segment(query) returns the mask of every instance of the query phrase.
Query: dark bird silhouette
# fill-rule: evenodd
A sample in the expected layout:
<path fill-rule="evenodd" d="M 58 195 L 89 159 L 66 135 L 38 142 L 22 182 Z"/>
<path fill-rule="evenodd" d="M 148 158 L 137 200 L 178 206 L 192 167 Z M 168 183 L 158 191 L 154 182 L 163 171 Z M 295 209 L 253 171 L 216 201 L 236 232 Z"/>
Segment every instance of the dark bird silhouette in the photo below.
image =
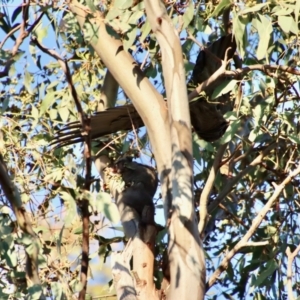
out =
<path fill-rule="evenodd" d="M 117 205 L 119 209 L 123 206 L 128 206 L 135 209 L 138 214 L 143 222 L 150 224 L 154 224 L 154 205 L 152 200 L 154 196 L 157 189 L 158 183 L 158 177 L 155 169 L 149 166 L 145 165 L 133 161 L 129 156 L 115 162 L 115 168 L 116 172 L 120 174 L 125 185 L 124 189 L 117 199 Z M 144 211 L 146 206 L 148 208 Z"/>
<path fill-rule="evenodd" d="M 221 83 L 222 78 L 214 82 L 214 85 L 204 89 L 206 96 L 199 96 L 199 99 L 190 101 L 190 106 L 191 122 L 194 130 L 200 138 L 210 142 L 217 140 L 224 134 L 228 126 L 228 124 L 220 111 L 220 107 L 209 102 L 214 89 Z M 130 130 L 144 126 L 143 122 L 133 105 L 126 105 L 108 109 L 104 111 L 96 113 L 90 117 L 91 135 L 92 139 L 94 139 L 123 130 Z M 236 47 L 235 40 L 231 34 L 222 37 L 205 49 L 201 50 L 198 55 L 191 79 L 188 85 L 189 89 L 194 88 L 209 78 L 221 65 L 221 60 L 224 60 L 227 50 L 227 59 L 231 59 L 235 53 Z M 80 122 L 74 122 L 68 124 L 63 128 L 57 132 L 52 145 L 63 146 L 83 141 Z M 221 103 L 228 102 L 229 96 L 223 95 L 213 101 Z"/>
<path fill-rule="evenodd" d="M 128 238 L 133 237 L 136 233 L 138 229 L 137 223 L 144 225 L 155 225 L 154 217 L 155 211 L 155 207 L 153 202 L 153 198 L 157 189 L 158 183 L 158 178 L 156 170 L 149 166 L 132 161 L 132 157 L 124 157 L 108 166 L 104 172 L 104 181 L 107 183 L 111 193 L 116 202 L 120 215 L 125 235 Z M 115 176 L 116 173 L 120 176 Z"/>

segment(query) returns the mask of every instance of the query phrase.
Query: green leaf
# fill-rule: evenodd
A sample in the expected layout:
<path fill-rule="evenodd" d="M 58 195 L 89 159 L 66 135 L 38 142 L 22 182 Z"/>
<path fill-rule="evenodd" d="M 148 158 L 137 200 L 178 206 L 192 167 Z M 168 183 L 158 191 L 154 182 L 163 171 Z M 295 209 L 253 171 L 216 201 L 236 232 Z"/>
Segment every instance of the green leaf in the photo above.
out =
<path fill-rule="evenodd" d="M 288 137 L 288 139 L 292 141 L 294 143 L 300 145 L 300 141 L 299 137 L 295 136 L 296 135 L 289 134 Z"/>
<path fill-rule="evenodd" d="M 95 207 L 98 212 L 102 212 L 111 222 L 116 223 L 120 221 L 120 215 L 118 210 L 116 204 L 111 202 L 111 196 L 107 193 L 101 192 L 97 194 L 96 199 Z"/>
<path fill-rule="evenodd" d="M 99 25 L 95 22 L 92 23 L 88 21 L 87 20 L 84 24 L 83 29 L 84 36 L 86 40 L 90 43 L 97 43 L 99 37 L 98 34 L 98 27 Z"/>
<path fill-rule="evenodd" d="M 130 8 L 133 4 L 133 0 L 115 0 L 114 5 L 116 7 L 120 9 L 126 9 Z"/>
<path fill-rule="evenodd" d="M 5 256 L 6 262 L 9 266 L 13 268 L 17 266 L 18 258 L 17 251 L 16 253 L 15 249 L 8 249 L 4 256 Z"/>
<path fill-rule="evenodd" d="M 69 108 L 68 108 L 64 106 L 64 107 L 59 108 L 59 110 L 58 111 L 61 118 L 63 122 L 66 122 L 68 119 L 70 115 L 70 111 Z"/>
<path fill-rule="evenodd" d="M 27 90 L 31 95 L 32 93 L 31 83 L 33 80 L 33 78 L 31 74 L 26 70 L 25 69 L 24 76 L 24 84 Z"/>
<path fill-rule="evenodd" d="M 38 122 L 39 118 L 39 112 L 35 105 L 31 105 L 31 115 L 34 121 L 32 123 L 32 128 L 34 129 L 36 126 Z"/>
<path fill-rule="evenodd" d="M 281 27 L 283 31 L 287 33 L 291 32 L 295 34 L 296 36 L 298 33 L 298 29 L 297 24 L 292 16 L 279 16 L 278 19 L 278 23 L 280 27 Z"/>
<path fill-rule="evenodd" d="M 35 33 L 37 37 L 37 39 L 41 42 L 42 42 L 44 38 L 49 36 L 48 30 L 48 26 L 43 26 L 42 22 L 41 24 L 40 22 L 39 24 L 35 29 Z"/>
<path fill-rule="evenodd" d="M 280 27 L 281 27 L 284 32 L 289 33 L 290 30 L 292 26 L 292 22 L 293 20 L 292 16 L 279 16 L 278 19 L 278 23 Z"/>
<path fill-rule="evenodd" d="M 47 87 L 47 90 L 53 89 L 59 84 L 61 84 L 61 81 L 57 80 L 56 81 L 52 81 Z"/>
<path fill-rule="evenodd" d="M 41 299 L 42 294 L 42 290 L 41 285 L 38 285 L 36 284 L 28 288 L 28 299 L 33 300 L 37 300 Z"/>
<path fill-rule="evenodd" d="M 62 297 L 63 291 L 62 284 L 59 282 L 52 282 L 50 283 L 51 287 L 51 291 L 54 298 L 55 299 L 61 299 Z"/>
<path fill-rule="evenodd" d="M 88 7 L 89 7 L 92 12 L 96 12 L 97 10 L 97 9 L 92 0 L 86 0 L 86 3 Z"/>
<path fill-rule="evenodd" d="M 240 120 L 233 121 L 235 122 L 230 123 L 225 133 L 221 139 L 220 140 L 220 144 L 224 144 L 232 140 L 234 137 L 236 133 L 240 128 L 241 127 L 240 122 Z"/>
<path fill-rule="evenodd" d="M 222 11 L 226 8 L 231 6 L 231 0 L 221 0 L 220 2 L 215 9 L 212 15 L 210 16 L 212 17 L 219 16 Z"/>
<path fill-rule="evenodd" d="M 107 21 L 111 21 L 117 18 L 122 12 L 121 10 L 116 7 L 115 7 L 111 9 L 110 9 L 105 18 Z"/>
<path fill-rule="evenodd" d="M 236 80 L 224 80 L 214 91 L 212 96 L 212 100 L 213 99 L 217 98 L 224 94 L 226 94 L 234 89 L 235 86 L 238 81 Z"/>
<path fill-rule="evenodd" d="M 285 15 L 289 15 L 294 11 L 290 8 L 291 9 L 284 8 L 280 9 L 278 6 L 273 8 L 275 9 L 271 11 L 274 11 L 274 15 L 281 16 Z"/>
<path fill-rule="evenodd" d="M 300 9 L 300 1 L 296 1 L 294 13 L 295 13 L 295 23 L 298 24 L 299 13 Z"/>
<path fill-rule="evenodd" d="M 248 18 L 243 16 L 238 16 L 238 15 L 233 13 L 234 17 L 233 18 L 233 30 L 235 34 L 236 44 L 237 42 L 237 47 L 242 59 L 244 58 L 246 45 L 246 26 L 248 23 Z"/>
<path fill-rule="evenodd" d="M 141 34 L 141 37 L 138 39 L 142 42 L 143 42 L 150 32 L 151 30 L 151 26 L 148 20 L 148 18 L 142 26 L 141 29 L 142 36 Z"/>
<path fill-rule="evenodd" d="M 17 7 L 14 11 L 11 18 L 11 22 L 14 23 L 16 19 L 22 11 L 23 7 L 22 5 L 21 5 Z"/>
<path fill-rule="evenodd" d="M 64 217 L 65 225 L 66 226 L 67 226 L 71 225 L 74 220 L 74 218 L 77 214 L 77 208 L 75 199 L 68 193 L 63 191 L 62 190 L 59 194 L 64 201 L 66 203 L 64 203 L 67 208 L 67 214 L 65 219 Z"/>
<path fill-rule="evenodd" d="M 259 15 L 260 21 L 257 18 L 257 30 L 259 34 L 259 42 L 256 54 L 257 54 L 257 59 L 260 60 L 266 57 L 268 47 L 272 31 L 273 31 L 271 20 L 265 16 Z"/>
<path fill-rule="evenodd" d="M 42 101 L 40 108 L 40 113 L 39 111 L 40 117 L 44 115 L 44 114 L 52 105 L 55 101 L 56 100 L 55 95 L 56 97 L 56 92 L 52 90 L 50 92 L 48 88 L 45 96 Z"/>
<path fill-rule="evenodd" d="M 138 2 L 137 5 L 131 8 L 131 11 L 144 11 L 145 7 L 145 5 L 144 1 L 140 1 L 142 2 Z"/>
<path fill-rule="evenodd" d="M 83 228 L 84 227 L 80 226 L 76 228 L 75 228 L 73 232 L 73 233 L 77 235 L 82 234 L 83 230 Z"/>
<path fill-rule="evenodd" d="M 134 25 L 135 25 L 140 18 L 144 15 L 144 12 L 142 11 L 135 11 L 131 16 L 129 19 L 128 23 Z"/>
<path fill-rule="evenodd" d="M 265 3 L 260 3 L 255 5 L 251 7 L 248 7 L 244 9 L 239 12 L 239 15 L 247 14 L 259 11 L 260 10 L 265 6 L 269 4 L 267 2 Z"/>
<path fill-rule="evenodd" d="M 278 268 L 278 267 L 277 263 L 274 260 L 268 261 L 266 268 L 261 274 L 260 273 L 254 282 L 252 284 L 253 286 L 258 287 L 264 284 L 264 281 L 275 272 Z"/>
<path fill-rule="evenodd" d="M 189 5 L 185 12 L 183 16 L 183 25 L 182 29 L 185 29 L 190 23 L 193 19 L 194 15 L 194 3 L 193 1 L 189 1 Z"/>
<path fill-rule="evenodd" d="M 125 51 L 129 51 L 128 50 L 133 44 L 136 38 L 137 34 L 137 28 L 135 25 L 135 27 L 131 29 L 131 30 L 126 33 L 126 36 L 124 40 L 123 39 L 124 49 Z"/>
<path fill-rule="evenodd" d="M 83 288 L 83 284 L 78 280 L 80 279 L 75 279 L 71 281 L 70 284 L 71 287 L 74 292 L 80 292 Z"/>

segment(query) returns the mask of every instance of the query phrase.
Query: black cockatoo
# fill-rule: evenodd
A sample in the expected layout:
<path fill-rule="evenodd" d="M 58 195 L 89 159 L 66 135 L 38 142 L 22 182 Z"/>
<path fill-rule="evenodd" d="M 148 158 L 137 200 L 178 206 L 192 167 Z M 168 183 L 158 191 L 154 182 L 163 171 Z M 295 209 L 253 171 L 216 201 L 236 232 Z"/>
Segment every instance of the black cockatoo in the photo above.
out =
<path fill-rule="evenodd" d="M 92 140 L 108 134 L 115 133 L 121 130 L 131 130 L 133 127 L 138 128 L 144 126 L 143 122 L 133 105 L 127 105 L 111 108 L 95 114 L 90 117 L 91 134 Z M 200 138 L 210 142 L 218 139 L 223 135 L 227 128 L 228 124 L 216 104 L 210 103 L 203 97 L 199 97 L 199 99 L 190 101 L 190 106 L 191 122 L 194 130 Z M 221 66 L 221 62 L 225 57 L 226 50 L 230 48 L 227 54 L 227 59 L 231 59 L 235 53 L 236 45 L 234 37 L 229 34 L 212 43 L 208 48 L 201 50 L 197 58 L 191 79 L 188 85 L 189 88 L 194 88 L 206 80 Z M 52 144 L 62 146 L 82 141 L 81 126 L 79 122 L 74 122 L 68 124 L 58 132 Z M 206 97 L 209 101 L 215 87 L 219 85 L 222 80 L 221 78 L 214 85 L 205 90 Z M 224 103 L 229 99 L 224 95 L 219 98 L 214 100 L 214 102 Z"/>

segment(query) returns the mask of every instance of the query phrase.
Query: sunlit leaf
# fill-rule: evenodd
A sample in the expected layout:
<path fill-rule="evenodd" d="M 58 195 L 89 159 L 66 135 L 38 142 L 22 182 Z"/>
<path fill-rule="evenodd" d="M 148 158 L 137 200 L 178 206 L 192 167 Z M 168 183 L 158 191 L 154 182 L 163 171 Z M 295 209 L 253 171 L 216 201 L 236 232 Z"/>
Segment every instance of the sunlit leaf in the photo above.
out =
<path fill-rule="evenodd" d="M 94 12 L 98 9 L 97 8 L 94 4 L 92 0 L 86 0 L 86 3 L 92 12 Z"/>
<path fill-rule="evenodd" d="M 55 95 L 56 97 L 56 93 L 52 90 L 48 90 L 46 93 L 46 94 L 42 101 L 40 108 L 40 117 L 47 111 L 56 100 Z"/>
<path fill-rule="evenodd" d="M 189 1 L 189 5 L 186 10 L 184 14 L 183 15 L 183 25 L 182 29 L 184 29 L 189 25 L 193 18 L 194 14 L 194 5 L 193 1 Z"/>
<path fill-rule="evenodd" d="M 284 32 L 288 33 L 290 30 L 292 26 L 293 19 L 292 16 L 279 16 L 278 19 L 278 23 L 280 27 L 281 27 Z"/>
<path fill-rule="evenodd" d="M 219 16 L 220 13 L 225 9 L 231 6 L 232 2 L 231 0 L 221 0 L 215 9 L 212 15 L 210 16 L 212 17 Z"/>
<path fill-rule="evenodd" d="M 131 29 L 131 30 L 126 33 L 126 36 L 123 42 L 124 44 L 124 50 L 126 51 L 131 47 L 135 40 L 137 35 L 137 28 L 136 26 Z"/>
<path fill-rule="evenodd" d="M 266 56 L 272 31 L 272 23 L 270 19 L 264 16 L 260 15 L 259 14 L 260 22 L 257 18 L 257 28 L 259 35 L 259 42 L 257 50 L 257 56 L 258 60 L 260 60 L 264 58 Z"/>
<path fill-rule="evenodd" d="M 241 58 L 243 58 L 245 54 L 245 45 L 246 35 L 246 31 L 245 29 L 248 22 L 247 21 L 247 17 L 245 18 L 241 18 L 243 17 L 239 16 L 236 14 L 233 19 L 233 27 L 236 41 L 239 52 L 241 54 Z"/>
<path fill-rule="evenodd" d="M 63 292 L 62 284 L 58 282 L 51 282 L 51 289 L 52 293 L 56 300 L 57 299 L 61 299 Z"/>
<path fill-rule="evenodd" d="M 141 32 L 142 34 L 140 38 L 140 41 L 143 42 L 144 40 L 150 32 L 151 31 L 151 27 L 149 22 L 147 19 L 146 21 L 141 28 Z"/>
<path fill-rule="evenodd" d="M 114 6 L 119 8 L 120 9 L 125 9 L 130 8 L 133 4 L 133 0 L 115 0 L 114 5 Z"/>
<path fill-rule="evenodd" d="M 33 81 L 33 77 L 32 76 L 29 72 L 25 71 L 24 76 L 24 84 L 26 88 L 29 93 L 32 93 L 31 82 Z"/>
<path fill-rule="evenodd" d="M 265 6 L 269 4 L 267 3 L 260 3 L 255 5 L 254 5 L 250 7 L 248 7 L 244 9 L 243 8 L 239 14 L 241 15 L 244 14 L 247 14 L 259 11 Z"/>

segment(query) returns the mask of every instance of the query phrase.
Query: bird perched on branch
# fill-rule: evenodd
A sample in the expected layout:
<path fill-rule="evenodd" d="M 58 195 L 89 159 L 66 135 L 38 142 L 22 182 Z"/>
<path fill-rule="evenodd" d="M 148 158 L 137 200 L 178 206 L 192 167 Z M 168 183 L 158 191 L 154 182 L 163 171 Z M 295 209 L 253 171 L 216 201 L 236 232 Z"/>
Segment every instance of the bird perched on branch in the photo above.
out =
<path fill-rule="evenodd" d="M 158 179 L 156 171 L 152 167 L 135 162 L 131 158 L 127 157 L 118 161 L 115 165 L 117 172 L 120 173 L 125 184 L 122 194 L 117 203 L 118 207 L 121 203 L 135 209 L 141 218 L 145 223 L 154 223 L 154 209 L 153 198 L 157 189 L 158 183 Z M 148 211 L 144 211 L 145 207 L 148 207 Z"/>
<path fill-rule="evenodd" d="M 155 169 L 149 166 L 132 161 L 132 157 L 125 157 L 108 167 L 107 171 L 104 172 L 105 176 L 104 180 L 109 187 L 111 193 L 116 202 L 124 229 L 125 234 L 128 238 L 133 237 L 137 230 L 136 222 L 143 224 L 155 225 L 154 219 L 155 207 L 154 208 L 153 198 L 158 186 L 158 178 Z M 120 175 L 120 180 L 113 175 L 114 174 Z"/>
<path fill-rule="evenodd" d="M 200 138 L 210 142 L 217 140 L 223 135 L 229 125 L 224 118 L 217 105 L 210 103 L 213 90 L 222 82 L 222 77 L 204 89 L 206 97 L 200 96 L 190 102 L 190 106 L 191 122 L 194 130 Z M 220 68 L 222 62 L 225 58 L 228 60 L 232 58 L 236 49 L 236 44 L 233 36 L 231 34 L 223 36 L 208 47 L 201 50 L 197 58 L 191 79 L 188 85 L 189 89 L 194 88 L 205 81 Z M 143 122 L 133 105 L 126 105 L 108 109 L 104 111 L 95 114 L 90 117 L 91 134 L 92 140 L 108 134 L 115 133 L 121 130 L 130 130 L 144 126 Z M 74 122 L 68 124 L 57 133 L 52 144 L 62 146 L 71 144 L 83 141 L 80 122 Z M 215 99 L 214 102 L 223 103 L 228 101 L 229 96 L 224 95 L 219 98 Z"/>

